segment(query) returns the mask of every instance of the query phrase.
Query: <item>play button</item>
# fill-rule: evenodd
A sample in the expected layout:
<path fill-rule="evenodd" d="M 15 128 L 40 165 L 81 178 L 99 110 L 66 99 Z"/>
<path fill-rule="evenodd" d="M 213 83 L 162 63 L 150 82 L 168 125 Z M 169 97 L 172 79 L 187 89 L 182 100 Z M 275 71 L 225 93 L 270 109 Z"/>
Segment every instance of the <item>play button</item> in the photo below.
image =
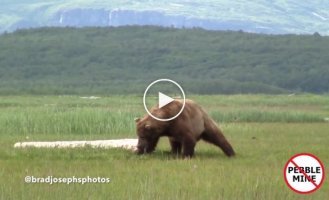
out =
<path fill-rule="evenodd" d="M 172 80 L 168 79 L 158 79 L 150 84 L 146 89 L 144 93 L 143 100 L 144 107 L 148 114 L 153 118 L 160 121 L 169 121 L 174 119 L 180 115 L 183 110 L 185 106 L 185 94 L 181 86 L 176 82 Z M 181 106 L 177 109 L 177 113 L 176 111 L 169 116 L 166 116 L 166 118 L 163 118 L 163 116 L 157 116 L 153 111 L 153 115 L 151 110 L 158 109 L 166 109 L 167 106 L 175 100 L 182 102 Z"/>
<path fill-rule="evenodd" d="M 159 91 L 158 100 L 158 107 L 159 109 L 163 107 L 164 106 L 165 106 L 173 101 L 174 101 L 174 99 L 160 92 Z"/>

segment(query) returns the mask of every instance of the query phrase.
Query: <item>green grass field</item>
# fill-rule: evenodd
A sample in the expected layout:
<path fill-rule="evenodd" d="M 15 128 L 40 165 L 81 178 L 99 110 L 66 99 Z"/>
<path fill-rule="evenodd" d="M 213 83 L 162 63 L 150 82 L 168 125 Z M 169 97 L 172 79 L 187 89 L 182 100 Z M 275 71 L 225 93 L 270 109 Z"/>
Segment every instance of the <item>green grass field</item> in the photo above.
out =
<path fill-rule="evenodd" d="M 105 150 L 88 148 L 78 149 L 13 149 L 14 143 L 20 141 L 86 140 L 125 138 L 135 138 L 135 129 L 134 118 L 144 115 L 141 96 L 111 96 L 93 100 L 80 98 L 76 96 L 0 96 L 0 199 L 159 199 L 322 199 L 329 199 L 329 153 L 329 122 L 325 120 L 329 115 L 329 95 L 292 95 L 291 96 L 283 95 L 272 96 L 266 95 L 195 96 L 189 97 L 202 105 L 219 124 L 237 153 L 235 158 L 227 158 L 217 147 L 201 142 L 197 144 L 195 158 L 188 160 L 178 159 L 169 154 L 169 145 L 167 139 L 163 137 L 154 155 L 138 156 L 126 150 L 118 149 Z M 295 154 L 303 152 L 313 153 L 323 161 L 327 176 L 321 188 L 313 194 L 305 195 L 295 193 L 286 186 L 283 176 L 283 168 L 288 159 Z M 24 183 L 25 176 L 46 177 L 106 177 L 111 179 L 110 183 L 87 183 L 83 184 L 73 183 L 69 184 L 57 183 L 52 184 L 40 183 Z"/>

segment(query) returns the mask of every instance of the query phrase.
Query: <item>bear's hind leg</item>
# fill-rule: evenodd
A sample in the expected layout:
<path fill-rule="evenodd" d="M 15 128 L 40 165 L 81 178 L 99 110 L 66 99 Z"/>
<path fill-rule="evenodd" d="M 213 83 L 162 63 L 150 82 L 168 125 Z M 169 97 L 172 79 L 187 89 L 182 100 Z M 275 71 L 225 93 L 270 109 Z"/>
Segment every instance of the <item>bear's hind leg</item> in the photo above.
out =
<path fill-rule="evenodd" d="M 177 141 L 173 138 L 169 138 L 170 143 L 171 147 L 171 152 L 176 155 L 177 155 L 181 154 L 182 146 L 181 142 Z"/>
<path fill-rule="evenodd" d="M 226 139 L 223 134 L 217 126 L 210 126 L 212 127 L 207 127 L 207 129 L 203 132 L 202 136 L 201 134 L 202 139 L 219 147 L 220 147 L 227 156 L 234 156 L 235 154 L 235 153 L 232 147 L 228 141 Z"/>

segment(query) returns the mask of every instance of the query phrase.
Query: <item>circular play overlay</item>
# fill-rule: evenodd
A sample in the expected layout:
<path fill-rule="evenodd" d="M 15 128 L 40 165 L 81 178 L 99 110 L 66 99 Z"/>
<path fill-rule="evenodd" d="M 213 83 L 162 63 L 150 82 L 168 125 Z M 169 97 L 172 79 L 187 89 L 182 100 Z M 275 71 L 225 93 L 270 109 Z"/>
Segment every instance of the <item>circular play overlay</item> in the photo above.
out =
<path fill-rule="evenodd" d="M 144 93 L 143 98 L 143 104 L 146 111 L 151 117 L 157 120 L 162 121 L 169 121 L 174 119 L 180 115 L 184 109 L 185 105 L 185 94 L 183 88 L 176 82 L 170 79 L 159 79 L 155 81 L 154 81 L 150 84 L 149 84 Z M 150 99 L 150 102 L 154 102 L 158 103 L 158 108 L 160 109 L 171 103 L 173 101 L 178 99 L 182 99 L 183 103 L 183 105 L 179 111 L 175 115 L 168 118 L 160 118 L 157 116 L 155 116 L 150 112 L 149 107 L 148 99 Z M 149 95 L 150 91 L 152 91 L 153 95 L 154 96 Z M 180 97 L 173 97 L 174 94 Z M 154 101 L 155 95 L 157 101 Z M 177 95 L 177 91 L 179 91 L 179 95 Z"/>

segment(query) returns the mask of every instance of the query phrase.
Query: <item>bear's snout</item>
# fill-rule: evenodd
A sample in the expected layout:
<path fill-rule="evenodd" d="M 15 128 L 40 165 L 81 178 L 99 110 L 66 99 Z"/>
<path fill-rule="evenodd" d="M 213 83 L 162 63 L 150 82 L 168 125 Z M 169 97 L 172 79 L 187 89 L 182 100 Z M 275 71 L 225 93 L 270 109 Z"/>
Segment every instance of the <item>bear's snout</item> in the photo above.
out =
<path fill-rule="evenodd" d="M 148 140 L 139 138 L 138 140 L 137 149 L 136 153 L 139 154 L 143 154 L 147 152 L 147 141 Z"/>

